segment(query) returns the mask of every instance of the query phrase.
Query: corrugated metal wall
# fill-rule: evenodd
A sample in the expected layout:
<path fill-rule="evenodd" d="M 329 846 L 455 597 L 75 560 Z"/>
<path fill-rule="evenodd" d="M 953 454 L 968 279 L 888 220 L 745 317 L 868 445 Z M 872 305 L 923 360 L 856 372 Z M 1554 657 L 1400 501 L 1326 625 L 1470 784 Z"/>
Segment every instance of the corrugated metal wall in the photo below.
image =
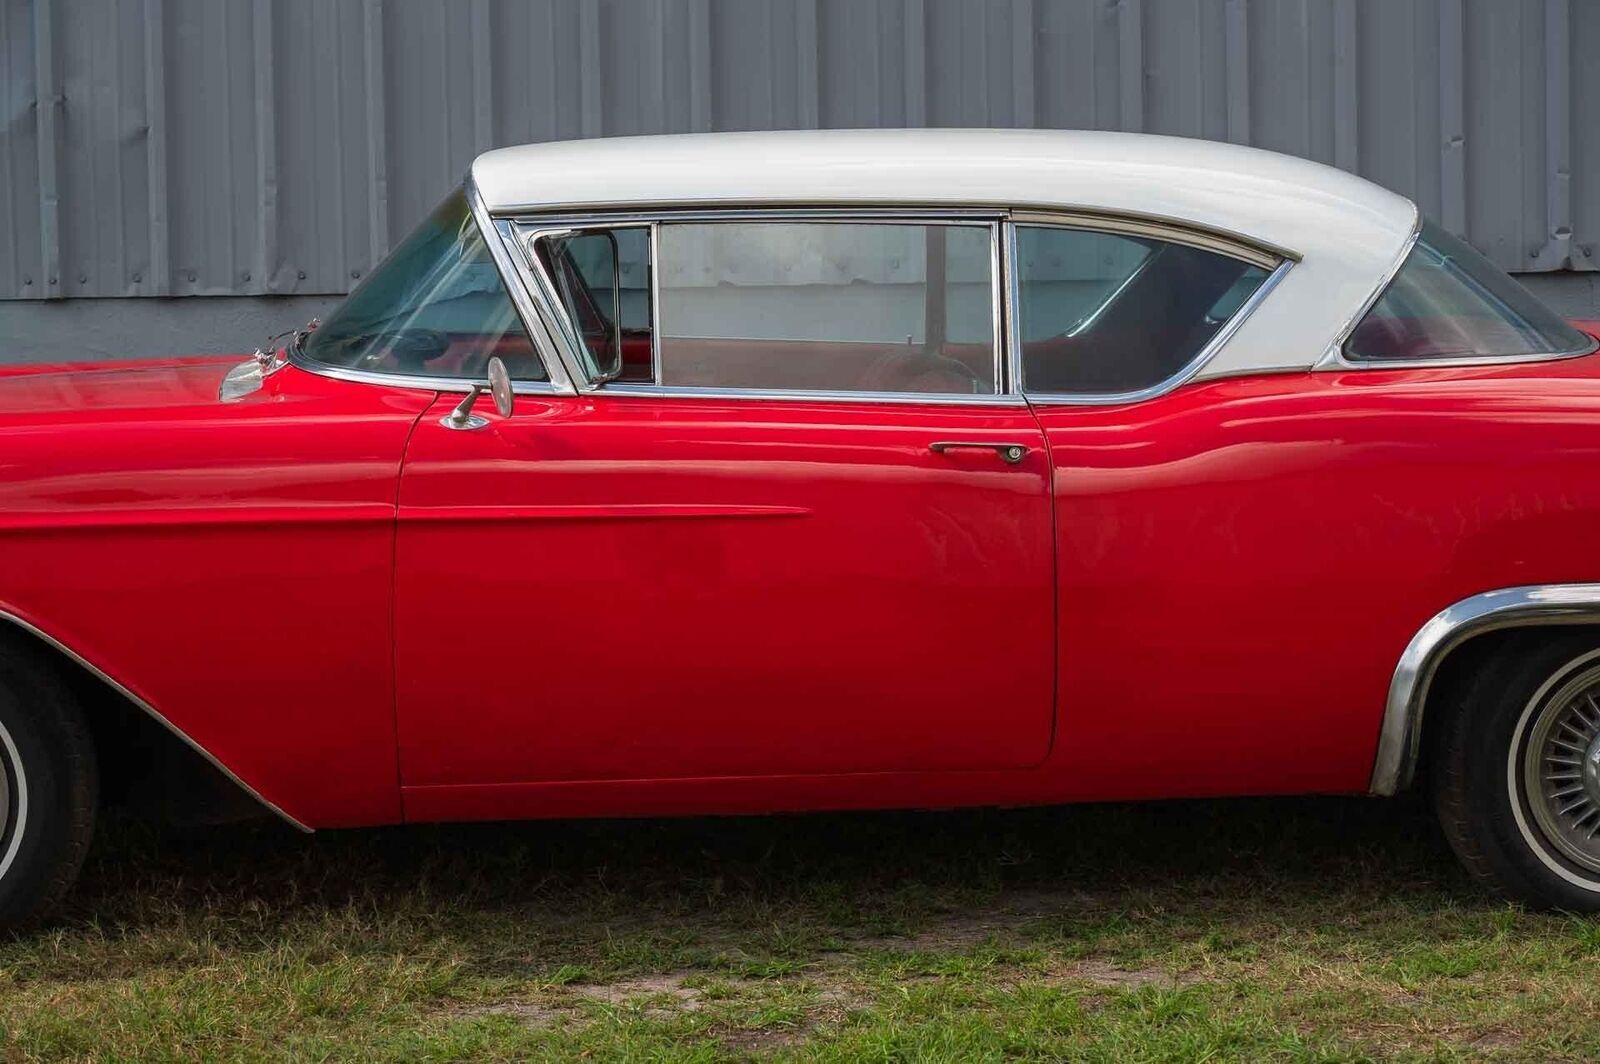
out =
<path fill-rule="evenodd" d="M 1600 0 L 391 0 L 0 0 L 0 299 L 344 292 L 456 181 L 474 154 L 493 145 L 556 138 L 747 128 L 957 125 L 1033 126 L 1141 130 L 1239 141 L 1307 156 L 1356 171 L 1417 199 L 1427 211 L 1513 271 L 1595 270 L 1600 239 Z"/>

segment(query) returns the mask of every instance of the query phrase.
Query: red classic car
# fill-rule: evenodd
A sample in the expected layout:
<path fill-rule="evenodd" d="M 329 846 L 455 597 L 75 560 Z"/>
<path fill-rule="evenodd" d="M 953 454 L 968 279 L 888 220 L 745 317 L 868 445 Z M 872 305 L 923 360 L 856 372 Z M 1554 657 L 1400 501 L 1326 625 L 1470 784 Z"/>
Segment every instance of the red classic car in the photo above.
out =
<path fill-rule="evenodd" d="M 256 357 L 8 370 L 0 381 L 0 923 L 35 918 L 71 884 L 103 797 L 157 786 L 211 816 L 242 798 L 306 829 L 468 819 L 731 813 L 1321 792 L 1395 794 L 1423 766 L 1449 838 L 1471 871 L 1531 904 L 1600 910 L 1600 364 L 1594 327 L 1563 321 L 1400 195 L 1315 163 L 1223 144 L 1118 134 L 1001 131 L 858 131 L 616 139 L 493 150 L 333 315 Z"/>

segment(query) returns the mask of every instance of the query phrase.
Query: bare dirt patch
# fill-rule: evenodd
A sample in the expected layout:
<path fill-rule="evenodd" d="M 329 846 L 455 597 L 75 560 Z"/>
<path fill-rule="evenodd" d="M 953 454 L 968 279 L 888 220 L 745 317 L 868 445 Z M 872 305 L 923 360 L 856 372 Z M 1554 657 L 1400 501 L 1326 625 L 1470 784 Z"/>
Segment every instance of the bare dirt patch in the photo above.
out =
<path fill-rule="evenodd" d="M 1512 1049 L 1521 1047 L 1524 1043 L 1524 1039 L 1514 1032 L 1501 1029 L 1495 1029 L 1481 1034 L 1467 1043 L 1470 1048 L 1478 1050 Z"/>
<path fill-rule="evenodd" d="M 643 976 L 602 984 L 575 984 L 562 987 L 558 996 L 539 1001 L 511 1000 L 456 1005 L 444 1011 L 459 1017 L 511 1017 L 531 1027 L 548 1027 L 564 1019 L 581 1015 L 583 1003 L 592 1003 L 615 1007 L 626 1006 L 636 1001 L 642 1003 L 646 1014 L 658 1017 L 697 1010 L 703 1005 L 701 992 L 684 984 L 692 973 L 679 972 Z"/>
<path fill-rule="evenodd" d="M 643 976 L 621 980 L 602 985 L 573 985 L 566 988 L 577 998 L 608 1005 L 624 1005 L 639 999 L 648 999 L 647 1011 L 662 1012 L 679 1012 L 694 1011 L 701 1007 L 702 994 L 696 989 L 684 984 L 693 973 L 678 972 Z"/>
<path fill-rule="evenodd" d="M 1054 977 L 1059 980 L 1082 980 L 1103 988 L 1131 990 L 1149 986 L 1171 989 L 1193 985 L 1203 980 L 1194 972 L 1175 972 L 1162 968 L 1119 968 L 1104 960 L 1088 959 L 1076 962 L 1058 971 Z"/>
<path fill-rule="evenodd" d="M 453 1017 L 467 1018 L 488 1017 L 509 1017 L 529 1027 L 546 1027 L 571 1014 L 571 1010 L 534 1002 L 516 1001 L 502 1001 L 480 1004 L 458 1005 L 441 1011 Z"/>

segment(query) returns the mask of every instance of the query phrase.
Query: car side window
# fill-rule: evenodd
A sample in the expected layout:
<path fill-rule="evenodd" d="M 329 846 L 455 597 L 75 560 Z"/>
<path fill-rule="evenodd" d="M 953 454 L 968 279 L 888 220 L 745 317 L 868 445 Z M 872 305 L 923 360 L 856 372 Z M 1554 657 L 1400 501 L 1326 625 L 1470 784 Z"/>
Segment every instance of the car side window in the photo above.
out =
<path fill-rule="evenodd" d="M 660 224 L 657 323 L 661 385 L 754 390 L 988 395 L 997 392 L 993 276 L 993 229 L 987 225 L 857 222 L 715 222 Z"/>
<path fill-rule="evenodd" d="M 514 379 L 545 381 L 545 369 L 527 334 L 460 190 L 446 198 L 305 341 L 303 351 L 307 358 L 333 367 L 418 376 L 481 379 L 490 357 L 500 356 Z"/>
<path fill-rule="evenodd" d="M 1398 273 L 1347 339 L 1343 353 L 1352 361 L 1365 362 L 1578 353 L 1592 349 L 1595 341 L 1571 326 L 1466 243 L 1430 222 L 1425 225 Z"/>
<path fill-rule="evenodd" d="M 1017 228 L 1017 288 L 1022 387 L 1028 392 L 1109 396 L 1158 386 L 1189 366 L 1267 278 L 1268 269 L 1218 252 L 1148 237 L 1061 227 L 1021 226 Z"/>

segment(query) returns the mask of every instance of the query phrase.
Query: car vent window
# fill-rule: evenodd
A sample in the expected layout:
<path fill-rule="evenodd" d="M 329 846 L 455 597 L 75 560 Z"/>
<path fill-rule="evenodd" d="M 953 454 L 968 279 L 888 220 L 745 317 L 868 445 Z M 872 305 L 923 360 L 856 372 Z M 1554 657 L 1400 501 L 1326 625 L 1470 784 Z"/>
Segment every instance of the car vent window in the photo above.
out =
<path fill-rule="evenodd" d="M 990 225 L 828 222 L 670 222 L 659 227 L 659 309 L 660 383 L 667 386 L 802 391 L 941 394 L 995 394 L 997 382 L 993 229 Z"/>
<path fill-rule="evenodd" d="M 548 234 L 536 230 L 532 248 L 584 352 L 587 372 L 592 380 L 647 384 L 653 381 L 653 343 L 650 300 L 650 230 L 643 226 L 616 227 L 586 226 L 574 229 L 560 228 Z"/>
<path fill-rule="evenodd" d="M 1220 253 L 1152 238 L 1058 227 L 1020 226 L 1017 231 L 1017 273 L 1019 336 L 1024 390 L 1039 394 L 1108 395 L 1136 392 L 1163 384 L 1188 367 L 1266 279 L 1267 269 Z"/>
<path fill-rule="evenodd" d="M 1593 349 L 1595 340 L 1576 330 L 1466 243 L 1432 223 L 1427 223 L 1396 276 L 1351 334 L 1343 349 L 1348 360 L 1373 362 L 1485 357 L 1518 357 L 1577 353 Z"/>
<path fill-rule="evenodd" d="M 441 203 L 304 342 L 303 355 L 317 362 L 341 368 L 417 376 L 481 379 L 490 357 L 500 356 L 514 379 L 543 381 L 546 372 L 511 302 L 497 268 L 460 190 Z"/>

